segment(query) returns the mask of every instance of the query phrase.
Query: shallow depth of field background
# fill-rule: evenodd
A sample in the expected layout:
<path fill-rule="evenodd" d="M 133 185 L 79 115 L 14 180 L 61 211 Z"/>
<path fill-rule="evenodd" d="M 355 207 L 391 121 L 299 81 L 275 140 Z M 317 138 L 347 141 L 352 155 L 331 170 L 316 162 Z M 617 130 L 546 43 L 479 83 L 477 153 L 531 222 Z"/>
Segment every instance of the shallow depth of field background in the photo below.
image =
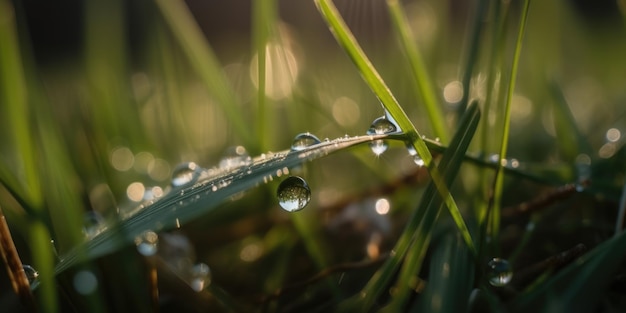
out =
<path fill-rule="evenodd" d="M 255 17 L 250 1 L 213 1 L 191 0 L 186 2 L 206 41 L 192 44 L 209 46 L 222 73 L 206 73 L 205 61 L 194 61 L 153 1 L 65 1 L 60 3 L 26 0 L 13 2 L 23 64 L 28 80 L 30 121 L 24 123 L 41 147 L 49 131 L 57 147 L 56 154 L 38 154 L 35 161 L 51 169 L 41 174 L 42 196 L 70 191 L 76 209 L 95 212 L 104 220 L 114 219 L 119 208 L 129 208 L 166 189 L 176 164 L 191 161 L 210 169 L 234 146 L 244 146 L 251 156 L 288 149 L 295 134 L 309 131 L 322 139 L 363 134 L 384 111 L 351 62 L 333 38 L 312 1 L 278 1 L 266 49 L 266 96 L 259 106 Z M 508 162 L 518 162 L 519 169 L 547 179 L 543 184 L 516 177 L 507 177 L 502 207 L 527 201 L 566 183 L 591 178 L 589 190 L 560 201 L 533 218 L 537 229 L 513 265 L 521 268 L 584 242 L 590 248 L 612 237 L 625 170 L 623 146 L 626 128 L 626 19 L 624 1 L 534 1 L 531 6 L 512 108 Z M 305 234 L 294 231 L 294 218 L 279 208 L 274 192 L 281 178 L 252 190 L 174 233 L 187 237 L 197 260 L 209 264 L 213 281 L 235 298 L 254 303 L 260 295 L 271 293 L 286 282 L 302 281 L 320 271 L 320 263 L 337 264 L 375 258 L 389 251 L 428 181 L 427 171 L 418 169 L 402 144 L 392 143 L 389 151 L 377 157 L 365 145 L 306 164 L 298 173 L 312 186 L 312 200 L 297 222 L 310 221 L 314 232 Z M 402 0 L 451 134 L 458 119 L 458 103 L 465 92 L 483 103 L 487 95 L 487 71 L 491 62 L 501 62 L 497 81 L 507 78 L 521 6 L 520 1 L 510 1 L 500 59 L 493 60 L 490 42 L 494 21 L 488 13 L 482 24 L 484 30 L 469 89 L 464 92 L 461 82 L 466 61 L 471 21 L 478 1 Z M 391 26 L 384 0 L 335 0 L 336 7 L 419 131 L 430 139 L 435 137 L 407 62 Z M 28 242 L 28 214 L 5 188 L 0 187 L 0 201 L 24 264 L 34 263 Z M 501 106 L 493 105 L 481 118 L 491 131 L 476 137 L 469 152 L 484 158 L 499 151 Z M 478 193 L 477 166 L 465 165 L 452 188 L 459 205 L 470 216 Z M 20 178 L 24 171 L 20 152 L 11 136 L 17 125 L 4 119 L 0 125 L 0 160 Z M 46 201 L 44 213 L 61 252 L 69 250 L 72 236 L 64 234 L 62 200 Z M 500 257 L 507 258 L 518 246 L 531 216 L 502 222 Z M 214 90 L 213 75 L 223 75 L 233 97 L 227 105 Z M 370 277 L 372 271 L 358 272 L 347 281 L 355 291 Z M 576 129 L 560 125 L 558 115 L 568 115 L 557 102 L 567 103 Z M 12 292 L 2 273 L 2 295 Z M 10 12 L 0 10 L 0 22 L 10 20 Z M 314 242 L 320 254 L 310 256 L 310 242 Z M 487 151 L 480 151 L 479 138 L 487 140 Z M 574 139 L 577 131 L 585 140 L 584 144 Z M 49 187 L 63 180 L 64 189 Z M 401 181 L 408 174 L 417 178 Z"/>

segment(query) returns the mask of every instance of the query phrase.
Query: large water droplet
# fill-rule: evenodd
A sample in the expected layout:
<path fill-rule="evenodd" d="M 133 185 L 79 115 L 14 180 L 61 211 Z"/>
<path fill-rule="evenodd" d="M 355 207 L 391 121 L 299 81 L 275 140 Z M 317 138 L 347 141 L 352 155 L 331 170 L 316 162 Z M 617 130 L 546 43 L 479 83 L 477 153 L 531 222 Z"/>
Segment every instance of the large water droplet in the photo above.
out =
<path fill-rule="evenodd" d="M 508 261 L 504 259 L 498 258 L 492 258 L 488 263 L 488 268 L 487 277 L 489 282 L 492 286 L 499 287 L 503 286 L 507 284 L 512 280 L 513 272 L 511 267 Z"/>
<path fill-rule="evenodd" d="M 387 134 L 392 133 L 397 131 L 397 127 L 390 121 L 384 116 L 383 116 L 374 120 L 369 128 L 366 133 L 368 135 L 376 135 Z M 375 154 L 379 155 L 385 152 L 388 148 L 388 144 L 383 140 L 375 140 L 370 143 L 370 147 Z"/>
<path fill-rule="evenodd" d="M 210 269 L 208 265 L 204 263 L 197 263 L 191 270 L 191 277 L 189 283 L 192 289 L 199 292 L 205 289 L 211 282 L 211 273 Z"/>
<path fill-rule="evenodd" d="M 293 212 L 301 210 L 307 205 L 310 200 L 310 190 L 307 183 L 303 178 L 296 176 L 291 176 L 281 182 L 276 193 L 281 207 L 288 212 Z"/>
<path fill-rule="evenodd" d="M 221 169 L 228 170 L 251 164 L 252 160 L 245 147 L 241 146 L 234 146 L 228 148 L 223 155 L 219 163 L 219 166 Z"/>
<path fill-rule="evenodd" d="M 182 163 L 176 166 L 173 171 L 172 175 L 172 179 L 171 183 L 173 187 L 179 187 L 196 181 L 200 175 L 201 169 L 196 163 L 192 162 L 185 162 L 187 163 Z"/>
<path fill-rule="evenodd" d="M 155 232 L 151 231 L 146 231 L 135 239 L 135 243 L 137 247 L 139 253 L 145 256 L 151 256 L 157 253 L 158 247 L 158 236 Z"/>
<path fill-rule="evenodd" d="M 90 271 L 86 270 L 82 270 L 78 272 L 74 275 L 73 283 L 74 288 L 78 293 L 84 295 L 88 295 L 94 292 L 97 288 L 98 284 L 98 280 L 94 274 Z"/>
<path fill-rule="evenodd" d="M 312 145 L 319 144 L 321 141 L 314 135 L 308 132 L 304 133 L 301 133 L 295 136 L 291 146 L 291 150 L 294 151 L 299 151 L 303 150 Z"/>
<path fill-rule="evenodd" d="M 23 267 L 23 269 L 28 280 L 31 285 L 36 279 L 37 279 L 39 275 L 38 271 L 33 268 L 32 266 L 24 264 Z"/>

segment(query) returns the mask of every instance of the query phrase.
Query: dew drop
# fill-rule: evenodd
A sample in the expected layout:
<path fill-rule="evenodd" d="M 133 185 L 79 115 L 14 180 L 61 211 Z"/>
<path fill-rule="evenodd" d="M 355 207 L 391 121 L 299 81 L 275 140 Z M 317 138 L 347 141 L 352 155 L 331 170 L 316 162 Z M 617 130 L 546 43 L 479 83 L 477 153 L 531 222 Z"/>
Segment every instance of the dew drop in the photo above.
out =
<path fill-rule="evenodd" d="M 82 230 L 87 239 L 91 239 L 101 232 L 106 228 L 104 225 L 104 221 L 101 215 L 93 211 L 89 211 L 84 214 L 83 221 L 83 228 Z"/>
<path fill-rule="evenodd" d="M 211 273 L 210 269 L 208 265 L 204 263 L 197 263 L 191 270 L 191 278 L 189 282 L 190 286 L 194 291 L 199 292 L 203 290 L 211 284 Z"/>
<path fill-rule="evenodd" d="M 374 119 L 369 129 L 368 129 L 366 133 L 368 135 L 376 135 L 387 134 L 392 133 L 397 131 L 397 127 L 390 121 L 384 116 Z M 370 147 L 376 155 L 380 155 L 385 152 L 388 148 L 388 144 L 383 140 L 375 140 L 370 143 Z"/>
<path fill-rule="evenodd" d="M 303 178 L 296 176 L 291 176 L 281 182 L 276 193 L 281 207 L 288 212 L 293 212 L 301 210 L 307 205 L 310 200 L 310 196 L 311 196 L 309 187 L 307 183 Z"/>
<path fill-rule="evenodd" d="M 489 283 L 493 286 L 497 287 L 501 287 L 509 283 L 512 279 L 513 274 L 512 269 L 508 261 L 504 259 L 498 258 L 492 258 L 488 263 L 488 271 L 487 275 Z"/>
<path fill-rule="evenodd" d="M 174 169 L 172 175 L 172 179 L 171 183 L 173 187 L 179 187 L 196 181 L 200 175 L 201 169 L 196 163 L 192 162 L 187 162 L 177 165 Z"/>
<path fill-rule="evenodd" d="M 406 145 L 409 155 L 412 156 L 414 163 L 419 167 L 423 167 L 425 164 L 425 162 L 418 153 L 413 146 L 409 143 L 406 144 Z"/>
<path fill-rule="evenodd" d="M 321 141 L 314 135 L 308 132 L 304 133 L 301 133 L 295 136 L 291 146 L 291 150 L 294 151 L 299 151 L 303 150 L 312 145 L 319 144 Z"/>
<path fill-rule="evenodd" d="M 151 231 L 146 231 L 135 239 L 136 246 L 139 253 L 145 256 L 150 256 L 155 255 L 158 249 L 158 236 L 155 232 Z"/>
<path fill-rule="evenodd" d="M 32 283 L 37 279 L 39 275 L 38 271 L 33 268 L 32 266 L 24 264 L 23 267 L 23 269 L 28 280 L 30 284 L 34 284 Z"/>
<path fill-rule="evenodd" d="M 243 166 L 251 164 L 252 160 L 245 147 L 241 146 L 234 146 L 227 149 L 223 155 L 219 163 L 219 168 L 226 170 L 234 169 Z"/>

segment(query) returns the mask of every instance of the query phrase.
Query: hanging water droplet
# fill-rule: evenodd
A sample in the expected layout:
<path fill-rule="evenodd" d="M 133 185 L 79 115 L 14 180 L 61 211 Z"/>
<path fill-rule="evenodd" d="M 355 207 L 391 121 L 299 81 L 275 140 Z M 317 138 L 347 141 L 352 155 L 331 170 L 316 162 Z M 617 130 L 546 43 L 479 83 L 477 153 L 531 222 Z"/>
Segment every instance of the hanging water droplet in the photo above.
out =
<path fill-rule="evenodd" d="M 211 284 L 211 273 L 210 269 L 208 265 L 204 263 L 197 263 L 191 270 L 191 277 L 189 283 L 191 287 L 194 291 L 199 292 L 203 290 Z"/>
<path fill-rule="evenodd" d="M 310 200 L 310 190 L 307 183 L 303 178 L 296 176 L 291 176 L 281 182 L 276 193 L 281 207 L 288 212 L 293 212 L 301 210 L 307 205 Z"/>
<path fill-rule="evenodd" d="M 366 133 L 368 135 L 376 135 L 387 134 L 392 133 L 397 131 L 397 127 L 390 121 L 384 116 L 374 119 L 369 129 L 368 129 Z M 383 140 L 375 140 L 370 143 L 370 147 L 376 155 L 380 155 L 385 152 L 388 148 L 388 144 Z"/>
<path fill-rule="evenodd" d="M 303 150 L 312 145 L 319 144 L 321 141 L 314 135 L 308 132 L 304 133 L 301 133 L 295 136 L 291 146 L 291 150 L 294 151 L 299 151 Z"/>
<path fill-rule="evenodd" d="M 406 145 L 409 155 L 412 156 L 414 163 L 419 167 L 421 167 L 425 165 L 425 163 L 416 150 L 410 143 L 407 143 Z"/>
<path fill-rule="evenodd" d="M 201 169 L 196 163 L 192 162 L 187 162 L 179 164 L 175 167 L 172 173 L 172 179 L 171 183 L 173 187 L 179 187 L 196 181 L 200 175 Z"/>
<path fill-rule="evenodd" d="M 487 277 L 489 282 L 492 286 L 499 287 L 503 286 L 507 284 L 512 280 L 513 272 L 511 267 L 508 261 L 504 259 L 498 258 L 492 258 L 488 263 L 488 268 Z"/>
<path fill-rule="evenodd" d="M 252 160 L 245 147 L 241 146 L 234 146 L 227 149 L 223 155 L 219 163 L 219 166 L 221 169 L 228 170 L 251 164 Z"/>
<path fill-rule="evenodd" d="M 28 280 L 30 284 L 34 284 L 32 283 L 37 279 L 39 275 L 38 271 L 33 268 L 32 266 L 24 264 L 23 267 L 23 269 Z"/>
<path fill-rule="evenodd" d="M 157 253 L 158 247 L 158 236 L 155 232 L 151 231 L 147 231 L 135 238 L 135 242 L 137 249 L 139 253 L 145 256 L 151 256 Z"/>

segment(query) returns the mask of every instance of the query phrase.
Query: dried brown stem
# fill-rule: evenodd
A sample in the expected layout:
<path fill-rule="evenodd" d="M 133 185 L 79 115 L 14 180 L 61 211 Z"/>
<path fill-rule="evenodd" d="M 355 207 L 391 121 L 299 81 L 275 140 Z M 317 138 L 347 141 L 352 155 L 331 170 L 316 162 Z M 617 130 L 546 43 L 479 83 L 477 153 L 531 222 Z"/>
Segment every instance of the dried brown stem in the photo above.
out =
<path fill-rule="evenodd" d="M 535 279 L 547 270 L 557 270 L 570 263 L 582 255 L 588 250 L 586 246 L 581 243 L 568 250 L 562 252 L 556 255 L 551 256 L 543 260 L 517 272 L 514 279 L 516 285 L 523 286 Z"/>
<path fill-rule="evenodd" d="M 502 218 L 513 218 L 522 215 L 529 214 L 533 212 L 544 208 L 558 201 L 565 199 L 569 197 L 577 192 L 577 184 L 567 184 L 556 189 L 546 194 L 541 195 L 529 201 L 518 204 L 513 206 L 507 207 L 502 210 Z"/>
<path fill-rule="evenodd" d="M 372 260 L 368 260 L 338 264 L 327 268 L 315 275 L 303 281 L 298 282 L 279 289 L 264 298 L 264 302 L 270 301 L 279 297 L 285 294 L 297 291 L 315 283 L 335 273 L 370 267 L 381 263 L 389 257 L 389 253 L 381 254 L 378 258 Z"/>
<path fill-rule="evenodd" d="M 12 239 L 6 219 L 0 207 L 0 251 L 13 288 L 15 292 L 19 297 L 23 305 L 24 305 L 31 309 L 34 309 L 34 299 L 30 288 L 30 284 L 26 276 L 23 266 L 16 248 Z"/>

